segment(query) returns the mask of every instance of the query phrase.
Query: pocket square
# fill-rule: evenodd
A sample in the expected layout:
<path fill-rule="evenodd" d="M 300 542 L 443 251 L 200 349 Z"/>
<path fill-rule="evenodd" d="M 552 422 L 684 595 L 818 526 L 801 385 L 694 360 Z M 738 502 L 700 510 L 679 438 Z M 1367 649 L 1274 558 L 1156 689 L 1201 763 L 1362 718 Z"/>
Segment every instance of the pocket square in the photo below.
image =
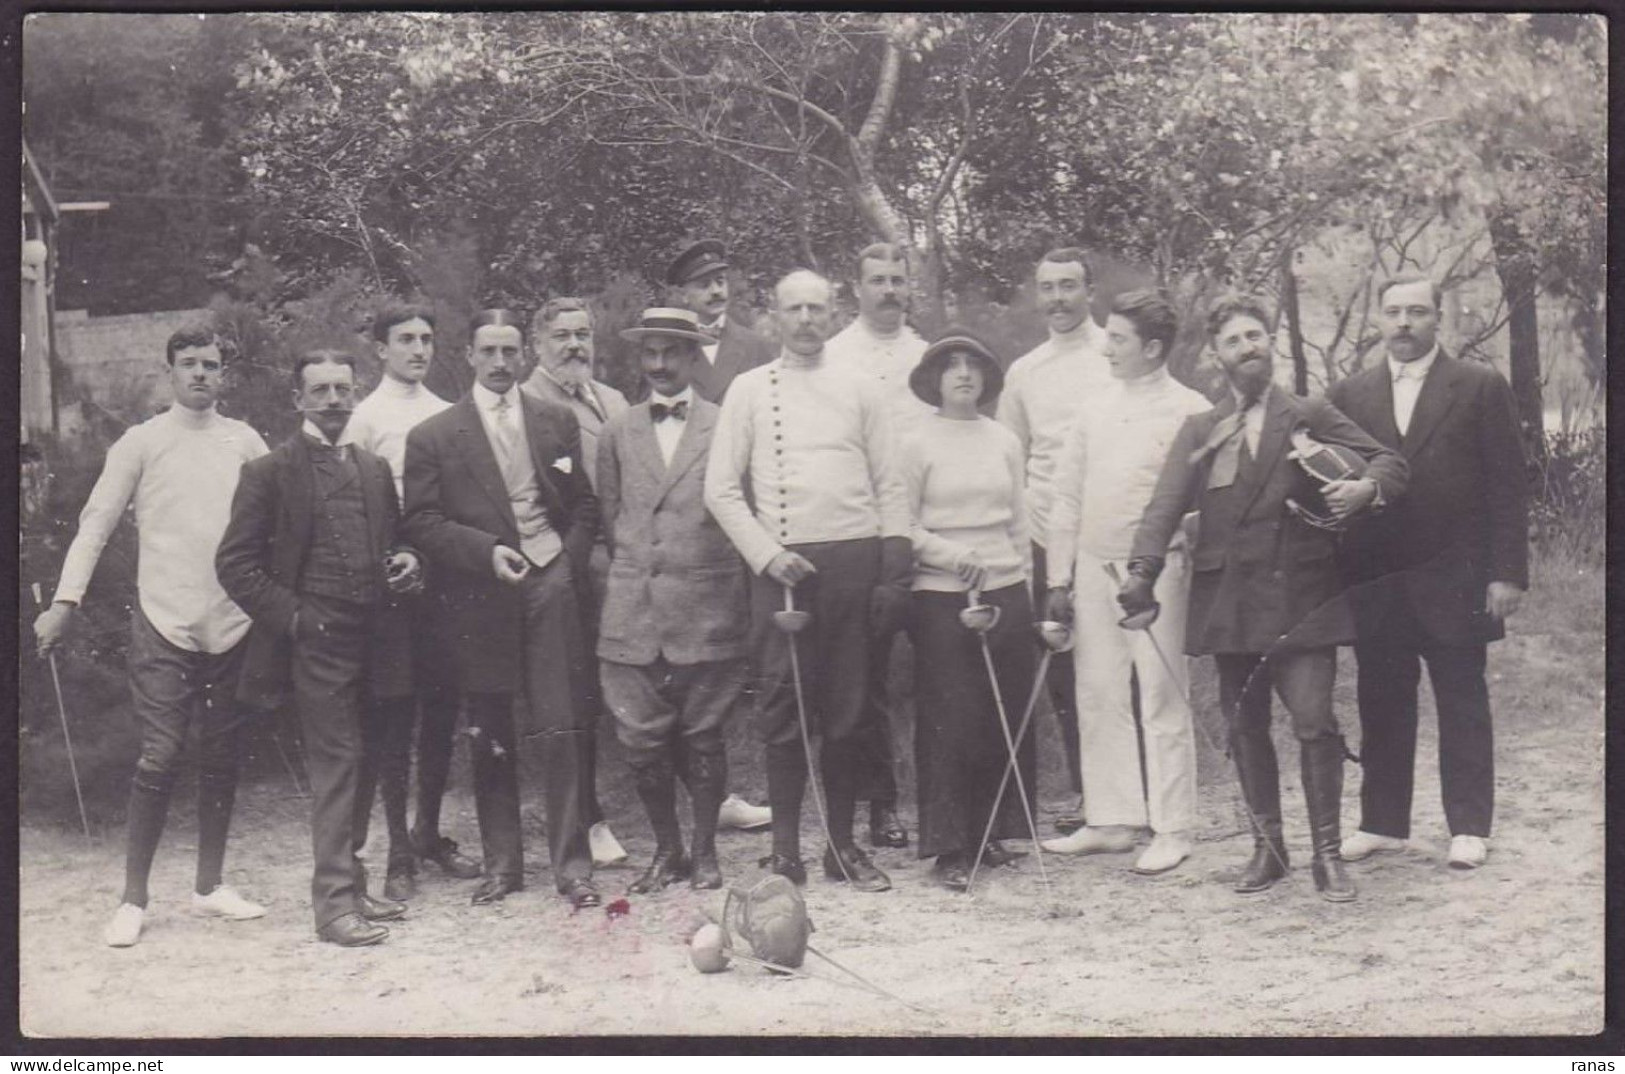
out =
<path fill-rule="evenodd" d="M 560 457 L 553 462 L 551 466 L 564 474 L 570 474 L 573 470 L 573 465 L 571 457 L 567 455 Z"/>

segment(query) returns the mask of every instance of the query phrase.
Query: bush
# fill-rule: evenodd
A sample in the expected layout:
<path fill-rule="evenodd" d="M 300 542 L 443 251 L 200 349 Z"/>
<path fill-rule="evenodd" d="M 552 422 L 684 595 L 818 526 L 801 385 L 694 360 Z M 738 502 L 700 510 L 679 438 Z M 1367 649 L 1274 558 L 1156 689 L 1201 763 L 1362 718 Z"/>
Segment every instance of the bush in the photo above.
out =
<path fill-rule="evenodd" d="M 1606 449 L 1604 428 L 1600 425 L 1585 429 L 1547 433 L 1544 455 L 1535 462 L 1531 506 L 1531 529 L 1533 541 L 1546 552 L 1579 562 L 1600 563 L 1604 555 L 1606 531 Z"/>

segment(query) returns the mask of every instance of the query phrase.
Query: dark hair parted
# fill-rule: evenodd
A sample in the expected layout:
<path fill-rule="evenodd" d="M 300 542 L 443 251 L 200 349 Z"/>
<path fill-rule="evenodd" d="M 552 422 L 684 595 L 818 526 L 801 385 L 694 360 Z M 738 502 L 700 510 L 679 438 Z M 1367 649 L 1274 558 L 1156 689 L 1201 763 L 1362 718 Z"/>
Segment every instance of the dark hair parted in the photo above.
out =
<path fill-rule="evenodd" d="M 519 331 L 523 344 L 526 334 L 525 324 L 520 315 L 511 310 L 503 308 L 492 308 L 479 311 L 471 319 L 469 327 L 471 342 L 473 336 L 481 328 L 489 326 L 514 327 Z"/>
<path fill-rule="evenodd" d="M 427 323 L 431 329 L 435 329 L 435 318 L 431 310 L 425 306 L 411 303 L 393 302 L 378 310 L 371 324 L 371 333 L 374 340 L 379 343 L 388 343 L 390 332 L 394 326 L 416 319 L 420 319 Z"/>
<path fill-rule="evenodd" d="M 172 366 L 178 352 L 183 349 L 220 345 L 220 337 L 211 325 L 194 323 L 182 326 L 171 334 L 166 343 L 166 362 Z"/>
<path fill-rule="evenodd" d="M 339 364 L 348 366 L 355 373 L 357 366 L 356 357 L 348 351 L 335 348 L 320 348 L 303 352 L 296 358 L 292 373 L 294 391 L 302 391 L 304 387 L 303 371 L 308 366 L 324 364 Z"/>
<path fill-rule="evenodd" d="M 1379 307 L 1387 291 L 1394 287 L 1420 283 L 1428 283 L 1433 306 L 1437 311 L 1442 305 L 1442 294 L 1439 286 L 1430 276 L 1420 273 L 1402 273 L 1385 279 L 1378 287 L 1376 296 Z"/>
<path fill-rule="evenodd" d="M 1130 320 L 1144 345 L 1156 340 L 1162 341 L 1161 358 L 1166 361 L 1174 344 L 1178 328 L 1178 318 L 1173 306 L 1157 290 L 1146 288 L 1123 292 L 1114 298 L 1109 311 Z"/>
<path fill-rule="evenodd" d="M 1206 315 L 1205 326 L 1209 339 L 1216 338 L 1221 328 L 1232 318 L 1238 316 L 1248 316 L 1254 318 L 1268 330 L 1270 323 L 1269 313 L 1263 301 L 1255 296 L 1237 294 L 1223 295 L 1210 307 Z"/>
<path fill-rule="evenodd" d="M 1069 264 L 1076 263 L 1083 267 L 1084 282 L 1086 286 L 1093 286 L 1093 272 L 1084 250 L 1080 247 L 1072 246 L 1064 246 L 1049 250 L 1039 259 L 1039 263 Z"/>

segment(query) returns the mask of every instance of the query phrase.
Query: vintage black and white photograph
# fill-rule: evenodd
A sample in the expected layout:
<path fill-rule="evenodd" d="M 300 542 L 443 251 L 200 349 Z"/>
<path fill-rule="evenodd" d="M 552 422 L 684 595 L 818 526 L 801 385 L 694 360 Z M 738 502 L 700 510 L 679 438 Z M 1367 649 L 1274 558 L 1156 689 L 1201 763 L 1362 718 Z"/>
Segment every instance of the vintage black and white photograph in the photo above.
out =
<path fill-rule="evenodd" d="M 22 19 L 19 657 L 19 1028 L 31 1039 L 558 1037 L 1181 1038 L 1587 1037 L 1605 1029 L 1604 608 L 1608 40 L 1602 15 L 1552 12 L 161 11 L 35 12 Z"/>

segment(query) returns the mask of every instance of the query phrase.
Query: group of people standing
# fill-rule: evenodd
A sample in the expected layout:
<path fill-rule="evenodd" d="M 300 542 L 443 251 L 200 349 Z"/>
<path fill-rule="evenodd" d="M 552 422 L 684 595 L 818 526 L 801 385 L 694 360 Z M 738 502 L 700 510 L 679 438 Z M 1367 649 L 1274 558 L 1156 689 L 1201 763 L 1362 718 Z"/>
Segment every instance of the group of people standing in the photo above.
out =
<path fill-rule="evenodd" d="M 728 316 L 728 252 L 708 239 L 685 248 L 662 273 L 672 297 L 624 330 L 651 394 L 637 406 L 592 377 L 592 314 L 579 299 L 550 299 L 528 323 L 501 308 L 477 314 L 467 355 L 475 384 L 453 404 L 422 386 L 434 354 L 435 316 L 419 306 L 389 305 L 372 324 L 384 378 L 363 401 L 347 351 L 309 351 L 292 373 L 302 429 L 272 452 L 249 426 L 216 413 L 222 360 L 210 332 L 177 332 L 166 354 L 177 403 L 114 444 L 37 633 L 42 651 L 59 643 L 116 519 L 133 502 L 142 548 L 128 662 L 144 742 L 131 789 L 125 892 L 105 939 L 127 947 L 141 935 L 150 869 L 188 722 L 201 730 L 197 910 L 243 920 L 265 911 L 220 881 L 244 709 L 292 700 L 303 730 L 313 801 L 313 913 L 320 938 L 349 947 L 380 942 L 414 896 L 420 860 L 471 881 L 476 905 L 523 887 L 520 741 L 536 746 L 554 885 L 574 909 L 600 903 L 593 866 L 624 856 L 596 800 L 596 721 L 608 709 L 656 844 L 629 891 L 721 887 L 717 825 L 773 830 L 763 868 L 803 884 L 802 815 L 811 777 L 827 878 L 873 893 L 892 883 L 855 835 L 859 802 L 868 802 L 870 846 L 907 846 L 897 805 L 890 667 L 900 636 L 913 648 L 918 852 L 943 886 L 964 891 L 976 864 L 1013 865 L 1032 829 L 1036 737 L 1006 712 L 1038 688 L 1035 619 L 1070 625 L 1076 642 L 1047 678 L 1077 802 L 1042 850 L 1071 855 L 1138 851 L 1135 873 L 1175 870 L 1194 850 L 1196 742 L 1184 656 L 1211 655 L 1256 848 L 1235 889 L 1261 892 L 1288 873 L 1276 758 L 1270 735 L 1270 686 L 1289 710 L 1300 747 L 1316 888 L 1332 902 L 1356 895 L 1342 862 L 1402 847 L 1408 835 L 1421 660 L 1435 681 L 1451 865 L 1474 868 L 1486 858 L 1494 784 L 1484 650 L 1527 587 L 1524 464 L 1507 384 L 1486 366 L 1449 358 L 1436 343 L 1441 296 L 1425 277 L 1396 277 L 1378 290 L 1386 358 L 1313 400 L 1274 387 L 1268 311 L 1246 297 L 1217 302 L 1205 327 L 1226 385 L 1216 406 L 1166 370 L 1179 324 L 1155 291 L 1120 293 L 1097 325 L 1087 258 L 1074 247 L 1050 251 L 1033 273 L 1049 339 L 1008 366 L 976 333 L 953 326 L 928 343 L 908 327 L 906 252 L 876 243 L 856 257 L 857 320 L 835 334 L 832 282 L 797 269 L 774 288 L 779 351 Z M 1338 646 L 1356 646 L 1364 774 L 1361 831 L 1340 839 L 1344 746 L 1331 704 Z M 483 860 L 466 858 L 438 825 L 459 710 L 470 751 Z M 729 793 L 729 726 L 747 718 L 765 747 L 766 810 Z M 386 885 L 372 896 L 360 855 L 378 790 L 388 829 Z M 1313 480 L 1300 461 L 1325 449 L 1348 466 Z M 414 728 L 418 766 L 416 817 L 406 824 Z M 679 784 L 691 803 L 687 838 L 678 811 Z"/>

